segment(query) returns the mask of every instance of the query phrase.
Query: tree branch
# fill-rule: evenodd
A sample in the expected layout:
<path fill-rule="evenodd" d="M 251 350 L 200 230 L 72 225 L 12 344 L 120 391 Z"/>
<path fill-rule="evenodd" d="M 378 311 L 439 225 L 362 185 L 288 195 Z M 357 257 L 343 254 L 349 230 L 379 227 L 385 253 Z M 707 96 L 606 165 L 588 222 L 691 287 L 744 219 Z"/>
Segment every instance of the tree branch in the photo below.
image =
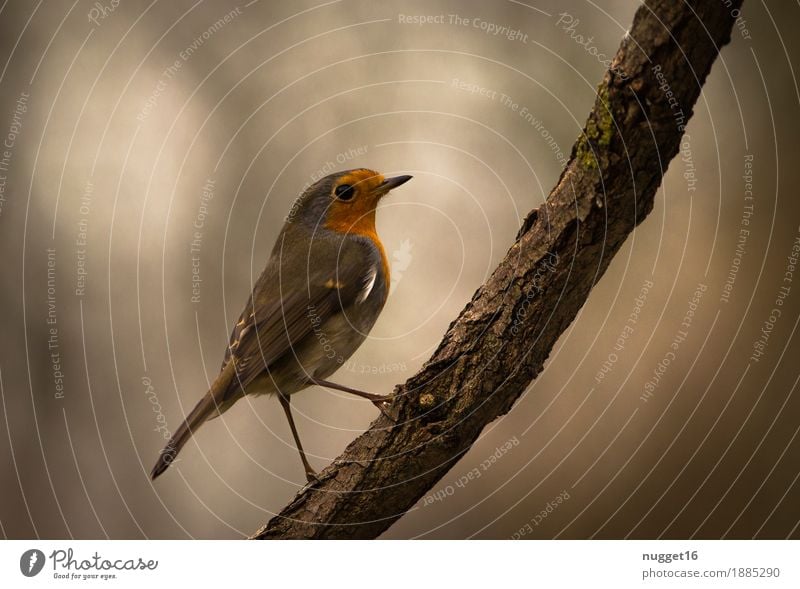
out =
<path fill-rule="evenodd" d="M 418 373 L 396 388 L 396 425 L 382 415 L 320 475 L 320 482 L 301 491 L 283 511 L 255 534 L 254 538 L 372 538 L 378 536 L 418 501 L 472 445 L 486 424 L 508 412 L 542 367 L 558 337 L 571 323 L 627 236 L 652 210 L 655 194 L 669 161 L 677 154 L 682 133 L 719 49 L 729 41 L 734 19 L 730 12 L 742 4 L 735 0 L 727 7 L 719 0 L 680 1 L 650 0 L 637 10 L 634 20 L 598 90 L 597 100 L 565 169 L 544 205 L 529 215 L 504 260 L 451 325 L 433 356 Z"/>

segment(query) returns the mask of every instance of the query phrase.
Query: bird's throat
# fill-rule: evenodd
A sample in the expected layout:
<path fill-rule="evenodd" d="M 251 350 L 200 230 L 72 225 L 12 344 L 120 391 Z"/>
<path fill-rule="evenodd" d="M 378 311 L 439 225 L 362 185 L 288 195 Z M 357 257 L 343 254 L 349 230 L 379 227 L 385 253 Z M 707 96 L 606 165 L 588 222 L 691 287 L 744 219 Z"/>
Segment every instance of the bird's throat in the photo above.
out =
<path fill-rule="evenodd" d="M 355 207 L 343 210 L 336 210 L 333 206 L 329 213 L 324 227 L 344 236 L 351 235 L 368 239 L 376 248 L 380 255 L 383 274 L 387 287 L 387 293 L 390 280 L 390 271 L 387 257 L 381 241 L 378 236 L 375 222 L 377 209 L 373 206 L 359 212 Z"/>

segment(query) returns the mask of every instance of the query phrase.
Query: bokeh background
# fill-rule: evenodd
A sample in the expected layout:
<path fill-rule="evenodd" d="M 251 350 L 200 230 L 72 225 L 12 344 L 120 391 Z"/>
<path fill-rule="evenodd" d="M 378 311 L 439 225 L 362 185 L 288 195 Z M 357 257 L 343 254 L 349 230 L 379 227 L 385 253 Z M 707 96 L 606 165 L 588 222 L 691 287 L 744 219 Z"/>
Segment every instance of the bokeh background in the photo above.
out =
<path fill-rule="evenodd" d="M 173 468 L 153 485 L 146 476 L 160 448 L 218 372 L 228 335 L 295 197 L 309 182 L 329 171 L 364 166 L 415 177 L 381 206 L 378 225 L 393 267 L 393 292 L 370 338 L 335 379 L 366 390 L 386 393 L 421 367 L 448 325 L 506 252 L 525 213 L 540 204 L 554 185 L 591 106 L 604 66 L 630 25 L 638 2 L 329 1 L 325 2 L 82 1 L 8 1 L 0 6 L 0 176 L 0 257 L 2 330 L 0 334 L 0 525 L 6 538 L 240 538 L 251 533 L 290 500 L 305 480 L 285 419 L 275 398 L 247 400 L 203 427 Z M 531 387 L 510 414 L 495 423 L 425 498 L 383 535 L 389 538 L 800 538 L 800 408 L 797 324 L 800 316 L 800 273 L 786 274 L 800 228 L 797 57 L 798 4 L 748 1 L 698 100 L 680 155 L 672 162 L 652 214 L 628 240 Z M 298 427 L 314 466 L 323 468 L 376 417 L 372 404 L 311 388 L 294 399 Z"/>

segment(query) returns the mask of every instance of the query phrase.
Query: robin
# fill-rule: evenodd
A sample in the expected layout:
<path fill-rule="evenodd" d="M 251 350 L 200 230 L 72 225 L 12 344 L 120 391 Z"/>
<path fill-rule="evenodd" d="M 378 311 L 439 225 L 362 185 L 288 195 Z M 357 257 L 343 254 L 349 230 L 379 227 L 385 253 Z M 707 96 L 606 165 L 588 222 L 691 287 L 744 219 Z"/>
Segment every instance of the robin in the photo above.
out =
<path fill-rule="evenodd" d="M 304 451 L 291 412 L 291 395 L 316 384 L 367 398 L 385 412 L 391 397 L 371 394 L 325 380 L 349 358 L 366 338 L 386 303 L 390 282 L 389 269 L 385 252 L 376 232 L 375 219 L 377 204 L 388 192 L 411 179 L 408 175 L 386 178 L 370 169 L 355 169 L 331 174 L 314 183 L 296 200 L 276 241 L 266 267 L 257 281 L 245 307 L 232 331 L 220 372 L 208 391 L 186 418 L 161 453 L 151 473 L 153 480 L 165 471 L 194 432 L 209 419 L 219 416 L 245 395 L 276 395 L 285 413 L 309 482 L 316 479 Z"/>

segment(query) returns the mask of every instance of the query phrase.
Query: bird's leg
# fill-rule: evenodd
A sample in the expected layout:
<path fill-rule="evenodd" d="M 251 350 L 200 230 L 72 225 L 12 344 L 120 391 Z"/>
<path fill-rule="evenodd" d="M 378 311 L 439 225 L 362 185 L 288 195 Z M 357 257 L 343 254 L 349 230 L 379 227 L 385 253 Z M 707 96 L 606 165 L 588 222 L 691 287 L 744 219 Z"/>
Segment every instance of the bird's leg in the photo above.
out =
<path fill-rule="evenodd" d="M 289 396 L 279 392 L 278 395 L 279 400 L 288 420 L 290 427 L 292 433 L 298 449 L 302 463 L 304 467 L 308 482 L 311 483 L 318 481 L 316 473 L 309 463 L 306 456 L 303 448 L 292 416 Z"/>
<path fill-rule="evenodd" d="M 377 395 L 328 381 L 320 379 L 312 379 L 313 384 L 330 388 L 355 395 L 369 400 L 388 418 L 394 423 L 395 419 L 388 411 L 388 406 L 394 399 L 394 395 Z"/>

